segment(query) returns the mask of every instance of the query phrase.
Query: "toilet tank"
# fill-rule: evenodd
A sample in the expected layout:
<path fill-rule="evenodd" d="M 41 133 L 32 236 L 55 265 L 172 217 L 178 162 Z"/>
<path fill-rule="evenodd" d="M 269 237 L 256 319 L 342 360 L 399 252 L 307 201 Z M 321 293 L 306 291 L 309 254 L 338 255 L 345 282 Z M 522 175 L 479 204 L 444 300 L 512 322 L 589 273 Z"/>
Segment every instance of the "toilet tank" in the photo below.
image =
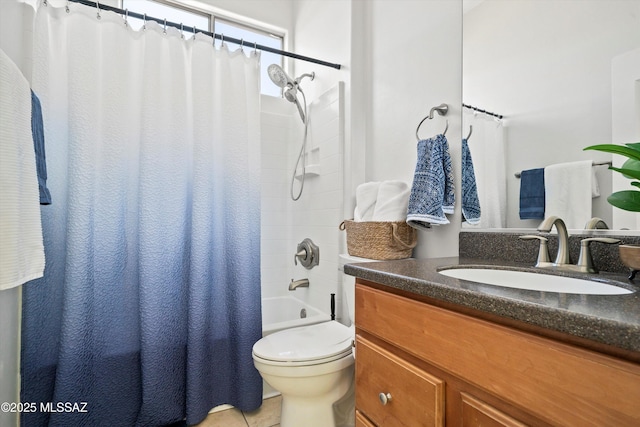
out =
<path fill-rule="evenodd" d="M 358 257 L 345 254 L 339 254 L 339 269 L 341 273 L 342 281 L 342 291 L 344 300 L 347 306 L 349 321 L 344 321 L 345 324 L 349 325 L 353 325 L 355 318 L 354 311 L 355 313 L 355 277 L 344 273 L 344 265 L 350 263 L 374 262 L 379 260 Z"/>

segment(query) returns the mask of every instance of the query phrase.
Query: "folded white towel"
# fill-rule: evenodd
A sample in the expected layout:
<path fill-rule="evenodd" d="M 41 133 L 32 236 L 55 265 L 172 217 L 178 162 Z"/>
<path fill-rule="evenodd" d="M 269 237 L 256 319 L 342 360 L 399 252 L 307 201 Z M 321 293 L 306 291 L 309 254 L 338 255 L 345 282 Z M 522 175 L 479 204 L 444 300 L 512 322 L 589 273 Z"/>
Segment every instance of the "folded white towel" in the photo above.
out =
<path fill-rule="evenodd" d="M 380 182 L 366 182 L 358 186 L 356 190 L 356 207 L 354 213 L 354 221 L 373 221 L 373 215 L 378 195 L 378 191 L 380 186 Z"/>
<path fill-rule="evenodd" d="M 378 191 L 377 199 L 373 214 L 373 221 L 406 221 L 408 203 L 410 194 L 410 188 L 405 182 L 393 180 L 381 182 Z"/>
<path fill-rule="evenodd" d="M 545 217 L 554 215 L 562 218 L 569 229 L 581 229 L 592 216 L 592 160 L 556 164 L 545 167 Z"/>
<path fill-rule="evenodd" d="M 30 280 L 42 277 L 45 263 L 40 211 L 38 181 L 36 173 L 36 163 L 31 126 L 31 93 L 29 85 L 18 68 L 0 48 L 0 136 L 0 237 L 0 290 L 18 286 Z"/>
<path fill-rule="evenodd" d="M 591 184 L 592 198 L 595 198 L 600 196 L 599 182 L 598 182 L 596 174 L 596 168 L 593 167 L 591 168 L 592 172 L 592 179 Z"/>

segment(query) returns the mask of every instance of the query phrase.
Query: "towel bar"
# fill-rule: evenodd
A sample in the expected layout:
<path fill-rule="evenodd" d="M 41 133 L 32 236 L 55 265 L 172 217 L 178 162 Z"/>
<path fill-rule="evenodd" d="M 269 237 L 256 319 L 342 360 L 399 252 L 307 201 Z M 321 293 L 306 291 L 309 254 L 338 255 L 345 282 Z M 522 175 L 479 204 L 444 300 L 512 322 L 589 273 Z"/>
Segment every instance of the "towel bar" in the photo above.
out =
<path fill-rule="evenodd" d="M 604 166 L 602 165 L 612 166 L 612 161 L 606 161 L 602 162 L 593 162 L 593 165 L 591 166 Z M 521 176 L 521 172 L 520 174 L 519 172 L 514 174 L 515 178 L 518 178 L 518 180 Z"/>

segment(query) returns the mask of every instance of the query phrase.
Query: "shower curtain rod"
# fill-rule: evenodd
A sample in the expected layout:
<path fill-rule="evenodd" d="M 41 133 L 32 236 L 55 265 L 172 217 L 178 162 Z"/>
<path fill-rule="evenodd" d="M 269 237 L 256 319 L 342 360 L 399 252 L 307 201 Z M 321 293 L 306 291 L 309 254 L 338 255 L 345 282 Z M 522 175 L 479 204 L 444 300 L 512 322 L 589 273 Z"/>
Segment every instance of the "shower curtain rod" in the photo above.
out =
<path fill-rule="evenodd" d="M 492 112 L 486 111 L 482 109 L 466 104 L 463 103 L 462 106 L 469 109 L 485 114 L 491 116 L 495 117 L 499 119 L 503 119 L 504 117 L 503 115 L 497 114 Z"/>
<path fill-rule="evenodd" d="M 169 26 L 181 30 L 187 31 L 195 34 L 197 32 L 213 37 L 213 38 L 256 49 L 282 55 L 288 57 L 321 65 L 337 69 L 341 69 L 341 64 L 332 63 L 317 59 L 273 48 L 259 44 L 244 41 L 244 40 L 231 37 L 226 37 L 221 34 L 214 33 L 193 27 L 184 25 L 181 23 L 170 22 L 165 19 L 156 18 L 147 15 L 129 11 L 87 0 L 67 0 L 72 2 L 82 4 L 91 7 L 95 7 L 99 10 L 105 10 L 114 12 L 127 17 L 131 17 L 146 20 L 154 21 L 166 27 Z"/>

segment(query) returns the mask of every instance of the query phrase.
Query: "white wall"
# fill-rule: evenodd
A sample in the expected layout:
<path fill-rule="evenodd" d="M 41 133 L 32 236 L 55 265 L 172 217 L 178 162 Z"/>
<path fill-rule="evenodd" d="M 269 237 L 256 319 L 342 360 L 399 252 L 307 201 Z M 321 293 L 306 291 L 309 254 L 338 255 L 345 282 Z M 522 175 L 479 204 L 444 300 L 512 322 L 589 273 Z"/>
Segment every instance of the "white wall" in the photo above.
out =
<path fill-rule="evenodd" d="M 307 149 L 307 173 L 302 194 L 298 201 L 288 200 L 292 216 L 290 225 L 292 233 L 288 262 L 292 262 L 292 255 L 300 242 L 309 237 L 320 249 L 320 264 L 309 270 L 300 265 L 292 266 L 292 279 L 308 278 L 310 282 L 309 288 L 298 288 L 293 295 L 328 313 L 330 309 L 330 294 L 335 292 L 338 308 L 342 296 L 339 285 L 338 262 L 340 237 L 342 233 L 338 227 L 343 219 L 343 201 L 344 195 L 343 172 L 343 155 L 344 125 L 342 84 L 338 83 L 310 103 L 308 114 L 309 122 Z M 289 167 L 287 173 L 289 178 L 299 153 L 303 135 L 301 122 L 296 113 L 295 118 L 296 124 L 300 123 L 300 131 L 295 134 L 289 149 Z M 294 194 L 298 193 L 300 181 L 296 179 Z"/>
<path fill-rule="evenodd" d="M 631 142 L 640 142 L 640 48 L 616 56 L 612 62 L 612 89 L 613 129 L 612 142 L 616 144 L 625 144 Z M 613 209 L 613 228 L 620 229 L 627 228 L 633 230 L 640 230 L 640 213 Z M 629 180 L 615 173 L 613 183 L 613 191 L 630 190 Z M 613 165 L 620 168 L 627 158 L 622 156 L 614 155 Z"/>
<path fill-rule="evenodd" d="M 289 205 L 289 183 L 292 167 L 288 157 L 289 147 L 291 146 L 295 127 L 292 104 L 283 99 L 262 95 L 261 145 L 262 166 L 261 195 L 261 269 L 262 297 L 280 296 L 285 293 L 291 276 L 295 248 L 292 244 L 291 211 Z"/>
<path fill-rule="evenodd" d="M 449 105 L 447 138 L 449 142 L 456 180 L 456 189 L 460 189 L 461 115 L 461 2 L 445 0 L 422 1 L 418 0 L 376 0 L 368 2 L 370 19 L 364 38 L 370 51 L 370 73 L 368 85 L 370 115 L 366 135 L 363 141 L 353 141 L 366 145 L 366 181 L 373 181 L 393 179 L 403 180 L 411 184 L 416 162 L 416 127 L 432 107 L 445 103 Z M 459 190 L 454 215 L 448 216 L 452 224 L 435 227 L 430 231 L 419 231 L 419 244 L 414 251 L 414 256 L 419 258 L 453 256 L 458 255 L 458 235 L 461 219 Z M 424 123 L 420 131 L 421 139 L 443 132 L 445 119 L 438 116 Z"/>
<path fill-rule="evenodd" d="M 596 0 L 584 1 L 564 0 L 508 1 L 486 0 L 464 15 L 464 102 L 507 116 L 507 144 L 508 227 L 537 227 L 539 220 L 519 220 L 519 182 L 513 174 L 524 169 L 543 167 L 555 163 L 587 159 L 610 160 L 610 155 L 593 151 L 583 152 L 585 146 L 612 142 L 611 61 L 613 57 L 640 45 L 640 2 L 633 0 Z M 596 169 L 603 197 L 595 198 L 593 213 L 611 224 L 612 210 L 605 199 L 611 192 L 612 173 L 602 167 Z"/>

